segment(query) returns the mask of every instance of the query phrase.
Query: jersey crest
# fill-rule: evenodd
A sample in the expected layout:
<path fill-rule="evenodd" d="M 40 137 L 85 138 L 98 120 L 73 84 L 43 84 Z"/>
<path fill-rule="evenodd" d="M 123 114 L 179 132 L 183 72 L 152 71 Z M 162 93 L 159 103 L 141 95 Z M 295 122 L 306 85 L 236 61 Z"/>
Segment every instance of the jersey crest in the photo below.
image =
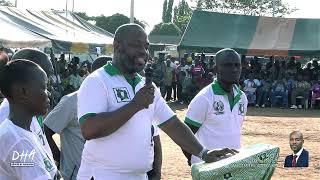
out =
<path fill-rule="evenodd" d="M 114 93 L 118 103 L 125 102 L 130 102 L 131 99 L 128 91 L 126 87 L 121 87 L 119 88 L 113 88 Z"/>

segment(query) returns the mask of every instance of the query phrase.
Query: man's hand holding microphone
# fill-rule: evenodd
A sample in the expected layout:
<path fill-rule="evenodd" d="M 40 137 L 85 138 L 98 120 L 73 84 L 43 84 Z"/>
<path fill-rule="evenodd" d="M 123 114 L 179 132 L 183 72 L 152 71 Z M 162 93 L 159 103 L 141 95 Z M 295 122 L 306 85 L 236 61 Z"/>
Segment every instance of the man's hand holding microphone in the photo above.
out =
<path fill-rule="evenodd" d="M 145 86 L 138 91 L 133 99 L 133 103 L 137 106 L 138 110 L 141 110 L 145 108 L 148 108 L 151 103 L 152 105 L 154 98 L 155 88 L 152 83 L 153 79 L 153 70 L 151 67 L 147 67 L 145 71 Z"/>

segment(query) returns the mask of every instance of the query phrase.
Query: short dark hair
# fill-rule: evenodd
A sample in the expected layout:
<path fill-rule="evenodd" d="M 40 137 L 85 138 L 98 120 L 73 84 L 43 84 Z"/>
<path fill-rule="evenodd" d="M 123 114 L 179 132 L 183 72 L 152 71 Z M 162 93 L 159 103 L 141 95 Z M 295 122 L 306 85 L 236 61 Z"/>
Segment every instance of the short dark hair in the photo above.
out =
<path fill-rule="evenodd" d="M 19 59 L 25 59 L 33 62 L 37 64 L 46 72 L 47 76 L 51 75 L 53 72 L 53 67 L 51 62 L 46 54 L 38 50 L 29 48 L 25 48 L 18 51 L 12 56 L 12 60 Z"/>
<path fill-rule="evenodd" d="M 13 84 L 18 83 L 27 83 L 34 79 L 34 78 L 31 74 L 32 69 L 37 68 L 41 68 L 40 66 L 33 62 L 28 60 L 22 59 L 18 59 L 16 60 L 10 61 L 6 64 L 2 65 L 0 68 L 0 90 L 5 97 L 11 97 L 11 88 Z"/>
<path fill-rule="evenodd" d="M 97 58 L 93 61 L 92 66 L 92 72 L 96 70 L 97 69 L 98 69 L 106 64 L 107 64 L 108 61 L 112 61 L 112 58 L 108 56 L 101 56 Z"/>

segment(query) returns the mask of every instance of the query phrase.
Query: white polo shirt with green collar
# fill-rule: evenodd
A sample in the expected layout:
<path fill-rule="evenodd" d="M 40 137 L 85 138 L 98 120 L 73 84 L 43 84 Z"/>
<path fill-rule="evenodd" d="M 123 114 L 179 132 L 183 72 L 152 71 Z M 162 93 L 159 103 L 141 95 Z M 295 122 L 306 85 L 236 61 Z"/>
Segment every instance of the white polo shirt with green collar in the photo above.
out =
<path fill-rule="evenodd" d="M 247 111 L 247 107 L 248 101 L 245 94 L 240 90 L 238 86 L 234 85 L 233 89 L 234 95 L 233 101 L 229 99 L 227 94 L 216 80 L 213 83 L 207 86 L 200 91 L 189 104 L 187 113 L 186 114 L 185 122 L 199 128 L 195 135 L 200 142 L 204 146 L 208 149 L 213 149 L 228 148 L 239 149 L 241 146 L 241 131 L 244 118 Z M 202 162 L 199 158 L 192 156 L 191 163 Z"/>
<path fill-rule="evenodd" d="M 90 167 L 95 179 L 115 179 L 120 180 L 125 179 L 140 180 L 146 178 L 146 172 L 152 169 L 153 159 L 154 155 L 151 131 L 152 122 L 158 126 L 174 117 L 175 115 L 160 94 L 159 90 L 156 90 L 153 103 L 146 109 L 141 110 L 135 114 L 132 118 L 116 131 L 110 135 L 105 137 L 86 141 L 82 155 L 81 166 L 78 175 L 78 179 L 81 179 L 81 173 L 86 171 L 84 167 Z M 78 93 L 78 118 L 81 125 L 89 116 L 94 116 L 98 113 L 105 112 L 112 112 L 127 104 L 133 99 L 135 95 L 145 84 L 145 80 L 137 74 L 133 80 L 125 77 L 112 63 L 108 63 L 103 67 L 90 74 L 84 81 L 81 86 Z"/>

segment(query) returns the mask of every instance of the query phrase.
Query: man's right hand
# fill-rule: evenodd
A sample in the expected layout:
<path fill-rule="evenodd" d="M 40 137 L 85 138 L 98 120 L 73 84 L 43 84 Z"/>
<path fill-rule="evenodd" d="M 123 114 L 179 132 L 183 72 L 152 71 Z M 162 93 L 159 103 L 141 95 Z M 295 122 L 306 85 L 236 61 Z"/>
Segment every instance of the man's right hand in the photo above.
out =
<path fill-rule="evenodd" d="M 206 163 L 215 162 L 228 157 L 235 155 L 235 154 L 239 152 L 233 149 L 225 148 L 226 149 L 218 150 L 213 150 L 209 151 L 205 154 L 203 156 L 202 161 L 203 159 Z"/>
<path fill-rule="evenodd" d="M 137 106 L 138 110 L 145 109 L 143 108 L 148 108 L 149 105 L 153 103 L 154 97 L 155 87 L 151 84 L 145 86 L 138 91 L 132 101 L 132 103 L 133 103 Z"/>

